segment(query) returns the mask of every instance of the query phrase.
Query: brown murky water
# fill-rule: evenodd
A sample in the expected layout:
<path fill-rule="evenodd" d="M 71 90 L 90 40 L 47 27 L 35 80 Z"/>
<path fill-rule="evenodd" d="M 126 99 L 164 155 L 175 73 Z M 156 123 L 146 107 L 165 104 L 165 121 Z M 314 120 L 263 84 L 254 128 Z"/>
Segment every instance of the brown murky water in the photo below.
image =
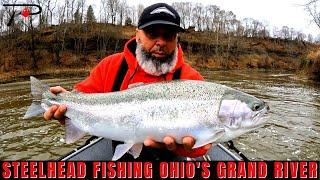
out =
<path fill-rule="evenodd" d="M 248 157 L 253 160 L 320 160 L 320 85 L 295 79 L 293 74 L 268 72 L 230 71 L 215 71 L 203 70 L 202 73 L 207 80 L 223 84 L 235 88 L 253 95 L 266 101 L 269 105 L 271 109 L 269 116 L 269 123 L 264 127 L 238 138 L 234 140 L 236 146 Z M 29 81 L 25 82 L 0 84 L 0 160 L 52 160 L 56 159 L 77 147 L 85 142 L 86 138 L 76 144 L 68 145 L 63 143 L 64 129 L 57 121 L 44 121 L 42 117 L 24 120 L 22 118 L 31 102 L 30 89 Z M 52 86 L 60 85 L 70 90 L 75 83 L 80 81 L 84 78 L 59 78 L 53 79 L 41 80 Z"/>

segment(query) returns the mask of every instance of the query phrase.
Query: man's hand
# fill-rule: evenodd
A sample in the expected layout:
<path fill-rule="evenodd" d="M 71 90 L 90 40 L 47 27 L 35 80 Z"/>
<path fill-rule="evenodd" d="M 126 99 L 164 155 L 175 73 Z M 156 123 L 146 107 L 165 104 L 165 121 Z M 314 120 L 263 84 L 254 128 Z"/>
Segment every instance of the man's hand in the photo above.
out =
<path fill-rule="evenodd" d="M 67 109 L 68 108 L 64 105 L 59 105 L 61 106 L 56 105 L 52 105 L 44 114 L 44 118 L 47 120 L 56 119 L 62 124 L 66 123 L 65 122 L 65 117 L 64 115 Z M 65 89 L 59 86 L 55 86 L 57 87 L 51 87 L 50 90 L 52 93 L 57 94 L 64 92 L 68 92 Z"/>
<path fill-rule="evenodd" d="M 174 138 L 170 136 L 166 136 L 163 140 L 163 143 L 158 143 L 151 139 L 147 139 L 144 141 L 144 145 L 147 146 L 155 148 L 165 148 L 165 147 L 169 150 L 176 152 L 178 155 L 194 157 L 200 156 L 205 154 L 212 146 L 212 144 L 208 144 L 202 147 L 194 149 L 191 148 L 195 145 L 195 140 L 193 137 L 187 136 L 182 139 L 182 145 L 176 143 Z M 185 152 L 180 152 L 182 150 Z M 199 151 L 200 149 L 201 151 L 201 152 Z M 176 151 L 178 150 L 179 152 Z"/>

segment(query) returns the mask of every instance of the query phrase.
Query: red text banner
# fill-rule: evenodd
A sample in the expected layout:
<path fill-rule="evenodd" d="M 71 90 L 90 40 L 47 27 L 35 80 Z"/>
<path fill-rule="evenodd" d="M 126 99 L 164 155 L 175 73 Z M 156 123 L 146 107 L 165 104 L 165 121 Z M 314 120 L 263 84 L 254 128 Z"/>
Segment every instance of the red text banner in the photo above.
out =
<path fill-rule="evenodd" d="M 177 178 L 190 179 L 195 178 L 208 179 L 217 178 L 221 179 L 228 178 L 250 179 L 254 178 L 265 179 L 320 179 L 319 161 L 252 161 L 248 162 L 240 161 L 213 161 L 215 162 L 205 161 L 198 162 L 192 161 L 170 162 L 117 162 L 109 161 L 105 162 L 99 161 L 71 161 L 66 162 L 58 161 L 0 161 L 0 179 L 41 178 L 59 178 L 63 179 L 67 178 L 88 179 L 113 179 L 117 178 L 144 179 L 170 179 Z"/>

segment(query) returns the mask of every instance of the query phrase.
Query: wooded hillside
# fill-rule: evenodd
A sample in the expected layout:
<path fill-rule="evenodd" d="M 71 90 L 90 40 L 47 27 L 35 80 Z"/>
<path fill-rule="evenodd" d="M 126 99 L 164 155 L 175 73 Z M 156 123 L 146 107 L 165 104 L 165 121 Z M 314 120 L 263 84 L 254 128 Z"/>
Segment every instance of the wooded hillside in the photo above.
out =
<path fill-rule="evenodd" d="M 114 0 L 101 0 L 99 14 L 95 15 L 93 6 L 89 5 L 83 0 L 67 0 L 63 1 L 45 0 L 28 0 L 29 3 L 40 4 L 43 8 L 42 14 L 25 19 L 20 16 L 15 17 L 11 25 L 7 26 L 11 14 L 22 11 L 17 7 L 13 8 L 0 9 L 0 78 L 2 82 L 11 81 L 18 77 L 30 76 L 30 74 L 79 73 L 87 72 L 104 57 L 113 53 L 121 51 L 125 42 L 134 35 L 138 18 L 144 7 L 140 5 L 133 7 L 127 6 L 126 1 Z M 224 10 L 214 5 L 205 6 L 199 3 L 180 2 L 173 4 L 181 16 L 181 25 L 189 31 L 180 35 L 180 43 L 184 50 L 185 56 L 189 63 L 196 67 L 227 69 L 261 68 L 266 69 L 304 71 L 313 79 L 320 79 L 320 56 L 318 40 L 310 35 L 306 35 L 291 28 L 284 26 L 280 29 L 274 28 L 272 33 L 267 26 L 257 20 L 249 18 L 239 21 L 233 12 Z M 15 0 L 2 0 L 3 3 L 15 3 Z"/>

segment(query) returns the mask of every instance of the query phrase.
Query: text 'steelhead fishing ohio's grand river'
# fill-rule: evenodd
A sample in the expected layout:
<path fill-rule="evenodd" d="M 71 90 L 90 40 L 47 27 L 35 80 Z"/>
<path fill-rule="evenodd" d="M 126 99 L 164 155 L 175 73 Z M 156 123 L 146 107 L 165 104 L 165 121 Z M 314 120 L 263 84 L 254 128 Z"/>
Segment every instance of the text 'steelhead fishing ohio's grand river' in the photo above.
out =
<path fill-rule="evenodd" d="M 268 123 L 263 127 L 239 137 L 233 140 L 235 144 L 250 160 L 320 160 L 320 85 L 301 80 L 297 80 L 293 74 L 272 73 L 264 72 L 232 71 L 216 71 L 202 70 L 201 72 L 207 81 L 223 84 L 255 96 L 267 102 L 271 109 L 268 115 Z M 64 144 L 64 127 L 56 121 L 46 121 L 41 117 L 33 118 L 26 120 L 22 119 L 27 109 L 31 102 L 30 89 L 30 81 L 23 82 L 0 84 L 0 121 L 2 122 L 0 128 L 0 160 L 54 160 L 83 144 L 89 136 L 71 145 Z M 64 78 L 40 79 L 51 86 L 59 85 L 71 90 L 74 84 L 84 78 L 74 77 L 76 78 Z"/>

